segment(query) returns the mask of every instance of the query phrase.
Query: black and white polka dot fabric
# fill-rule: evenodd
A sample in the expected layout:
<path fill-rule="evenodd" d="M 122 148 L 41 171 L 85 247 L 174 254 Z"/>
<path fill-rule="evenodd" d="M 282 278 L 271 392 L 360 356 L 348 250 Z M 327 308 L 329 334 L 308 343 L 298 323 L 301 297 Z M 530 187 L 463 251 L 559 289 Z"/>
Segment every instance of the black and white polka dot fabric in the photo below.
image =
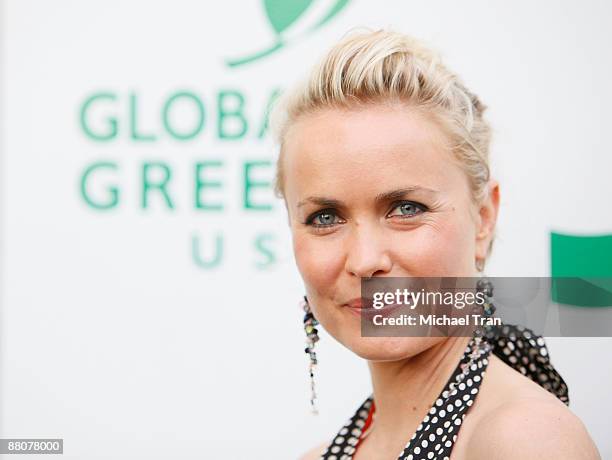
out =
<path fill-rule="evenodd" d="M 475 400 L 484 377 L 491 352 L 509 365 L 557 396 L 563 402 L 569 405 L 568 390 L 566 384 L 551 364 L 543 338 L 536 335 L 530 330 L 521 326 L 503 325 L 488 330 L 483 341 L 472 338 L 455 370 L 442 391 L 431 407 L 399 456 L 397 460 L 448 460 L 462 424 L 468 410 Z M 340 430 L 320 458 L 324 460 L 351 460 L 375 409 L 375 403 L 371 394 Z"/>
<path fill-rule="evenodd" d="M 552 365 L 549 358 L 547 348 L 543 337 L 534 334 L 530 329 L 521 326 L 503 325 L 492 330 L 486 339 L 495 346 L 494 353 L 507 364 L 520 372 L 550 392 L 567 405 L 569 405 L 569 398 L 567 385 Z"/>

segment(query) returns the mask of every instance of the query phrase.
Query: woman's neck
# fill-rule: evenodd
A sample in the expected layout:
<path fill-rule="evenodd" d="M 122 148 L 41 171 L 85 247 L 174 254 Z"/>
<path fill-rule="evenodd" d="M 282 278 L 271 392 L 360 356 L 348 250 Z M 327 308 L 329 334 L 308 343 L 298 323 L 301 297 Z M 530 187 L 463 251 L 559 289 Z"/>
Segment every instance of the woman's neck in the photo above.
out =
<path fill-rule="evenodd" d="M 424 351 L 416 356 L 399 361 L 368 361 L 372 381 L 375 406 L 375 420 L 370 437 L 375 436 L 381 443 L 392 444 L 400 437 L 405 440 L 415 431 L 437 397 L 445 386 L 461 358 L 469 341 L 469 337 L 450 337 Z"/>

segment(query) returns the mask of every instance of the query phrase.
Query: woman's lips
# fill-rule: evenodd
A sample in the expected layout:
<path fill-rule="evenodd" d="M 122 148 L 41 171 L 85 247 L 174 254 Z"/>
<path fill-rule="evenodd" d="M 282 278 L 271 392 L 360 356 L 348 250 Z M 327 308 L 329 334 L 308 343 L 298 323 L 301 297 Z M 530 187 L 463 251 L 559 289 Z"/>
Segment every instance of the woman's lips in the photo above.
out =
<path fill-rule="evenodd" d="M 363 308 L 371 308 L 373 303 L 373 299 L 371 298 L 363 297 L 365 298 L 358 297 L 353 299 L 352 299 L 344 305 L 353 308 L 359 309 Z"/>
<path fill-rule="evenodd" d="M 374 308 L 370 305 L 372 305 L 371 299 L 364 299 L 364 303 L 352 301 L 344 306 L 349 312 L 357 316 L 361 316 L 366 317 L 371 319 L 376 315 L 388 316 L 394 311 L 403 305 L 395 304 L 385 305 L 381 308 Z"/>

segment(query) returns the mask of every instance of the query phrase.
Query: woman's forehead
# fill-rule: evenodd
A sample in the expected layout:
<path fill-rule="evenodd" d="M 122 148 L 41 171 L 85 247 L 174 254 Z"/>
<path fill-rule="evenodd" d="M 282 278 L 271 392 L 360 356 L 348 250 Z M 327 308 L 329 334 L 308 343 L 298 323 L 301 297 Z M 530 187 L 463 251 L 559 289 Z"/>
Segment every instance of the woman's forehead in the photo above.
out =
<path fill-rule="evenodd" d="M 286 143 L 290 148 L 308 145 L 325 149 L 332 147 L 347 150 L 357 150 L 364 148 L 398 144 L 413 145 L 419 145 L 427 143 L 443 145 L 446 139 L 442 131 L 434 121 L 432 116 L 428 116 L 422 109 L 418 110 L 405 105 L 394 104 L 390 105 L 369 105 L 359 109 L 346 109 L 326 108 L 300 116 L 288 130 Z"/>
<path fill-rule="evenodd" d="M 449 175 L 456 174 L 459 169 L 453 155 L 447 146 L 447 140 L 442 131 L 435 123 L 414 110 L 377 106 L 369 109 L 347 111 L 336 109 L 328 109 L 307 115 L 295 122 L 288 132 L 284 153 L 284 165 L 286 186 L 294 186 L 298 189 L 311 188 L 343 189 L 383 182 L 392 182 L 399 187 L 407 183 L 435 189 L 450 180 Z"/>

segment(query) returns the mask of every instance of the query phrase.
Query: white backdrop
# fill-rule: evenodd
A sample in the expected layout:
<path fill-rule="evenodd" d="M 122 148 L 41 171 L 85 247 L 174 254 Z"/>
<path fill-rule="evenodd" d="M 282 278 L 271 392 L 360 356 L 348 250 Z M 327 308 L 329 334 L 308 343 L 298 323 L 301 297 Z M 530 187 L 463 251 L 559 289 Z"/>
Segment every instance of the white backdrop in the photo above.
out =
<path fill-rule="evenodd" d="M 494 127 L 493 172 L 501 181 L 502 198 L 498 237 L 487 272 L 490 276 L 549 276 L 549 232 L 612 233 L 610 111 L 612 105 L 611 8 L 609 1 L 385 1 L 353 0 L 327 24 L 307 36 L 298 35 L 334 2 L 320 0 L 285 34 L 291 38 L 285 47 L 251 63 L 230 68 L 224 60 L 248 56 L 272 45 L 275 37 L 260 0 L 209 2 L 178 0 L 170 2 L 125 1 L 5 0 L 2 4 L 1 180 L 2 252 L 0 331 L 0 438 L 63 438 L 65 459 L 144 458 L 287 459 L 332 436 L 370 391 L 366 365 L 322 332 L 318 350 L 317 381 L 321 416 L 311 416 L 301 311 L 296 306 L 304 290 L 293 260 L 284 209 L 266 187 L 251 186 L 248 199 L 271 210 L 244 209 L 245 165 L 256 161 L 249 181 L 271 181 L 276 150 L 268 137 L 258 138 L 269 97 L 301 76 L 321 53 L 353 26 L 391 27 L 429 41 L 490 108 L 488 116 Z M 605 459 L 612 457 L 607 410 L 612 409 L 612 339 L 557 339 L 549 339 L 552 360 L 569 384 L 572 410 L 583 419 Z M 86 187 L 94 202 L 109 204 L 113 185 L 120 192 L 116 206 L 103 210 L 90 207 L 79 190 L 84 170 L 97 162 L 112 162 L 114 168 L 97 169 Z M 201 174 L 210 184 L 200 190 L 204 202 L 224 205 L 221 211 L 199 209 L 194 203 L 195 162 L 216 161 Z M 149 193 L 149 206 L 142 209 L 142 168 L 152 163 L 151 181 L 169 178 L 166 190 L 172 210 L 159 190 Z M 100 136 L 112 134 L 111 118 L 117 120 L 117 136 L 102 142 L 86 136 L 79 114 L 86 98 L 102 93 L 111 95 L 97 99 L 85 116 L 89 128 Z M 162 122 L 166 104 L 171 131 L 194 133 L 204 112 L 202 131 L 187 140 L 173 138 Z M 216 236 L 224 246 L 219 265 L 206 269 L 200 262 L 213 252 Z M 219 98 L 227 102 L 226 117 L 219 117 Z"/>

